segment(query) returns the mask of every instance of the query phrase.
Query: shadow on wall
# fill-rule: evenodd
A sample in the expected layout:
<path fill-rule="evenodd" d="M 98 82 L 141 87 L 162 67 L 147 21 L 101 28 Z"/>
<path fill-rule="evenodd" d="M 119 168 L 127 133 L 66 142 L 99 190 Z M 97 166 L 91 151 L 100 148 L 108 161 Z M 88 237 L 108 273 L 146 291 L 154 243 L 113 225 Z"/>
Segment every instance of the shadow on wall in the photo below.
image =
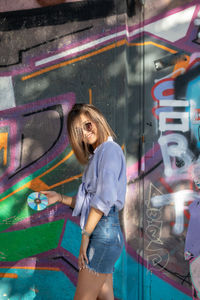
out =
<path fill-rule="evenodd" d="M 126 9 L 125 1 L 117 0 L 118 1 L 110 0 L 105 1 L 97 0 L 92 0 L 90 1 L 81 1 L 70 3 L 66 3 L 53 6 L 48 6 L 46 7 L 28 10 L 15 11 L 3 13 L 1 13 L 0 18 L 0 31 L 21 30 L 27 28 L 46 26 L 54 25 L 54 26 L 71 22 L 84 21 L 88 20 L 92 20 L 100 18 L 105 18 L 109 16 L 125 13 Z"/>

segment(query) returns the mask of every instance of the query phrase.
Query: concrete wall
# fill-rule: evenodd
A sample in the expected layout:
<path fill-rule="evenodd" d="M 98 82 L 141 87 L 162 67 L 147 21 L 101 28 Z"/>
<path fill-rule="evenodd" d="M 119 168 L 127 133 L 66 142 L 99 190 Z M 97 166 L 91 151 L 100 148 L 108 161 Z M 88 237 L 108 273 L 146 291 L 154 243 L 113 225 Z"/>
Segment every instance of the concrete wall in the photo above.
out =
<path fill-rule="evenodd" d="M 199 129 L 199 64 L 200 58 L 198 33 L 199 29 L 198 15 L 200 8 L 199 1 L 169 0 L 123 1 L 117 0 L 74 1 L 22 0 L 16 2 L 0 1 L 0 161 L 0 299 L 66 299 L 73 299 L 78 273 L 77 260 L 81 237 L 78 218 L 72 218 L 70 209 L 58 203 L 42 211 L 34 211 L 26 204 L 29 193 L 46 189 L 52 189 L 68 195 L 75 195 L 81 180 L 82 169 L 76 161 L 69 145 L 66 133 L 66 120 L 68 111 L 75 102 L 93 103 L 104 113 L 117 135 L 117 142 L 123 147 L 126 157 L 128 179 L 126 205 L 120 216 L 125 238 L 125 248 L 117 263 L 114 278 L 115 299 L 189 300 L 192 296 L 192 284 L 199 275 L 189 274 L 189 262 L 184 259 L 185 242 L 191 218 L 188 209 L 189 204 L 199 199 L 198 184 L 198 161 L 200 144 Z"/>

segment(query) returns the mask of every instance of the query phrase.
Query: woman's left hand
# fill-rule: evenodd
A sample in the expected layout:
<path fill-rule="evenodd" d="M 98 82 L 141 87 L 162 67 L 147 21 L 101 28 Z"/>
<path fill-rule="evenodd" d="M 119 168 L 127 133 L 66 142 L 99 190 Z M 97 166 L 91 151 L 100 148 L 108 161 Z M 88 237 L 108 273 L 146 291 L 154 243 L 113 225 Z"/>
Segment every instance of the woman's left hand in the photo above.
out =
<path fill-rule="evenodd" d="M 87 235 L 82 235 L 82 239 L 80 248 L 78 262 L 79 270 L 81 270 L 85 268 L 85 261 L 88 265 L 88 260 L 86 252 L 88 247 L 89 241 L 89 237 L 85 236 Z"/>

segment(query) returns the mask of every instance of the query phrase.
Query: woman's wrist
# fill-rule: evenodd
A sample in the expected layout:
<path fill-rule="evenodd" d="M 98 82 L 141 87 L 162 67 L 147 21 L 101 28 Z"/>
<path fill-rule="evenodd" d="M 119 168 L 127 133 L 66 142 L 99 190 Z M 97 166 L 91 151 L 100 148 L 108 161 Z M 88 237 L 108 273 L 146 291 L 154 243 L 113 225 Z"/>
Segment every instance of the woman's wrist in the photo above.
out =
<path fill-rule="evenodd" d="M 89 238 L 91 234 L 92 233 L 90 233 L 84 229 L 82 229 L 82 233 L 81 231 L 82 235 L 84 235 Z"/>
<path fill-rule="evenodd" d="M 63 203 L 63 196 L 60 192 L 59 197 L 59 198 L 58 202 Z"/>
<path fill-rule="evenodd" d="M 66 196 L 60 193 L 59 195 L 59 199 L 58 201 L 63 204 L 67 205 L 73 208 L 74 208 L 75 204 L 75 197 L 72 197 Z"/>

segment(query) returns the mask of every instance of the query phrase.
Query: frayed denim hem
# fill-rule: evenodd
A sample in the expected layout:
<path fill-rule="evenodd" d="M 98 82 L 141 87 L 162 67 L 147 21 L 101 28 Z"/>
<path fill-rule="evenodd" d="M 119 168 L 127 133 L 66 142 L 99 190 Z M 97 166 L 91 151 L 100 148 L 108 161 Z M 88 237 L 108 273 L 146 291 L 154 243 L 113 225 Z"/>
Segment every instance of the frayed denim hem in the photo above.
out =
<path fill-rule="evenodd" d="M 88 269 L 89 271 L 90 272 L 97 276 L 99 276 L 100 273 L 97 272 L 92 268 L 87 265 L 85 265 L 85 267 L 79 269 L 79 271 L 81 271 L 85 269 Z"/>
<path fill-rule="evenodd" d="M 90 270 L 88 271 L 90 272 L 97 276 L 99 276 L 101 274 L 113 274 L 114 273 L 114 269 L 113 272 L 98 272 L 86 264 L 85 267 L 84 267 L 78 270 L 80 271 L 86 269 Z"/>
<path fill-rule="evenodd" d="M 89 271 L 90 272 L 97 276 L 99 276 L 100 273 L 96 272 L 97 271 L 87 265 L 86 266 L 86 267 Z"/>

